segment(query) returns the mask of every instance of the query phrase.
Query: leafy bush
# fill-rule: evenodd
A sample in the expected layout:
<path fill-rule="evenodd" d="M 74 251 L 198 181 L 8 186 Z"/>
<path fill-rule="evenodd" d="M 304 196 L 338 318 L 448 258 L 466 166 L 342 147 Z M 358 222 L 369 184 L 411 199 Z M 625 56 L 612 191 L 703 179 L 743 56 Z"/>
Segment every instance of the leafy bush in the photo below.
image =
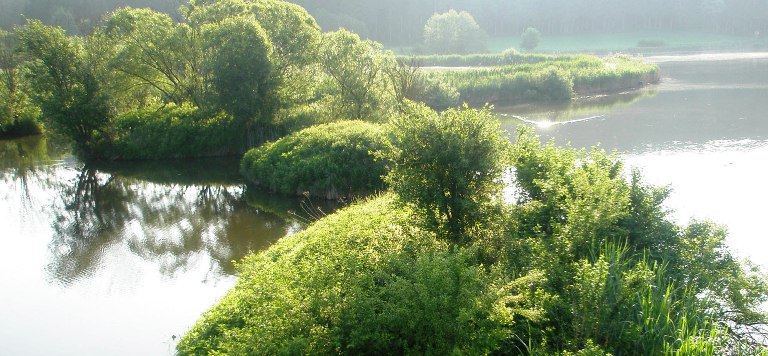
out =
<path fill-rule="evenodd" d="M 724 231 L 709 223 L 694 222 L 684 228 L 671 223 L 663 205 L 664 191 L 643 185 L 636 174 L 628 180 L 618 159 L 599 150 L 579 151 L 541 144 L 531 132 L 523 129 L 509 153 L 518 201 L 486 214 L 487 221 L 461 233 L 475 237 L 447 240 L 422 226 L 429 226 L 431 212 L 415 204 L 403 204 L 402 198 L 384 194 L 316 221 L 305 231 L 282 239 L 268 250 L 241 261 L 239 283 L 184 336 L 177 348 L 181 354 L 274 354 L 487 353 L 589 355 L 608 354 L 724 354 L 734 350 L 744 354 L 766 353 L 757 340 L 751 338 L 754 325 L 766 325 L 768 317 L 758 309 L 768 296 L 766 280 L 757 270 L 745 268 L 724 247 Z M 461 161 L 489 144 L 480 142 L 459 145 L 468 149 L 456 158 L 433 147 L 412 151 L 426 172 L 441 171 L 458 162 L 474 174 L 488 174 L 497 168 Z M 437 132 L 439 136 L 462 138 L 479 113 L 467 110 L 453 112 L 443 120 L 462 119 L 470 123 L 445 125 L 461 132 L 454 134 Z M 441 125 L 436 114 L 425 111 L 411 114 L 412 127 Z M 500 187 L 476 190 L 475 200 L 490 199 Z M 487 131 L 473 136 L 488 140 Z M 432 187 L 432 181 L 424 178 L 423 187 Z M 438 157 L 454 158 L 441 162 Z"/>
<path fill-rule="evenodd" d="M 238 284 L 185 335 L 177 347 L 180 354 L 350 354 L 415 353 L 447 354 L 453 352 L 480 354 L 498 350 L 512 335 L 511 324 L 536 319 L 541 312 L 529 303 L 536 295 L 537 276 L 528 276 L 511 281 L 478 265 L 471 250 L 453 250 L 430 234 L 410 227 L 414 215 L 395 204 L 391 196 L 384 195 L 342 210 L 316 223 L 303 232 L 282 239 L 267 251 L 248 257 L 238 265 L 240 276 Z"/>
<path fill-rule="evenodd" d="M 232 117 L 223 113 L 211 115 L 192 106 L 169 104 L 159 108 L 150 108 L 131 112 L 117 117 L 114 122 L 116 132 L 114 141 L 106 144 L 97 150 L 103 158 L 142 159 L 219 156 L 236 154 L 244 150 L 244 134 L 242 129 L 236 125 Z"/>
<path fill-rule="evenodd" d="M 486 205 L 493 201 L 501 191 L 501 178 L 504 168 L 504 155 L 508 141 L 498 133 L 498 121 L 488 107 L 478 110 L 465 108 L 447 110 L 439 115 L 431 110 L 415 106 L 409 109 L 406 114 L 392 121 L 392 146 L 382 155 L 392 162 L 392 167 L 386 178 L 392 189 L 401 199 L 403 203 L 411 205 L 426 218 L 427 228 L 455 241 L 461 241 L 464 237 L 464 232 L 485 219 Z"/>
<path fill-rule="evenodd" d="M 241 172 L 250 181 L 261 185 L 271 190 L 287 194 L 300 194 L 307 192 L 312 195 L 324 196 L 331 198 L 368 193 L 384 188 L 382 178 L 385 173 L 385 161 L 375 161 L 371 153 L 383 148 L 387 139 L 385 128 L 381 125 L 357 121 L 341 121 L 311 127 L 246 152 L 241 163 Z"/>

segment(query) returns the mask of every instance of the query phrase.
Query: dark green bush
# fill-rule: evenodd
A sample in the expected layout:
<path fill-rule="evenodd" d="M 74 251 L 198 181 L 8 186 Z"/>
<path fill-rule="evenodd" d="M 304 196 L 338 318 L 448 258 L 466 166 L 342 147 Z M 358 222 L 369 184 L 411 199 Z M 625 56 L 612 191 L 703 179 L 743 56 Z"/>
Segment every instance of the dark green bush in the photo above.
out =
<path fill-rule="evenodd" d="M 387 139 L 384 126 L 360 121 L 340 121 L 332 123 L 313 126 L 247 152 L 241 161 L 241 171 L 248 180 L 274 191 L 287 194 L 302 194 L 307 191 L 310 195 L 324 196 L 329 198 L 342 197 L 372 192 L 383 188 L 382 177 L 385 173 L 385 162 L 373 160 L 372 152 L 383 148 Z"/>
<path fill-rule="evenodd" d="M 114 121 L 116 139 L 98 151 L 104 153 L 102 158 L 139 159 L 223 156 L 237 154 L 243 152 L 245 132 L 236 125 L 232 117 L 223 113 L 211 115 L 193 106 L 168 104 L 162 107 L 133 111 L 118 117 Z"/>

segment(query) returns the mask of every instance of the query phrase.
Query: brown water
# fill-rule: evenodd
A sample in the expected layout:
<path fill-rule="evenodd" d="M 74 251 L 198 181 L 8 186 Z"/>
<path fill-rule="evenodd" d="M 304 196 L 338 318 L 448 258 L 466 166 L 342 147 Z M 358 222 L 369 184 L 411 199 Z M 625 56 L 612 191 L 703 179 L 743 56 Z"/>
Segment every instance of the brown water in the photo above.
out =
<path fill-rule="evenodd" d="M 68 154 L 66 149 L 38 137 L 0 142 L 0 271 L 0 355 L 153 355 L 172 354 L 177 336 L 184 332 L 234 284 L 232 260 L 238 260 L 249 252 L 263 249 L 281 237 L 300 229 L 302 220 L 309 218 L 295 198 L 274 196 L 246 189 L 237 172 L 238 161 L 234 159 L 98 164 L 84 164 Z"/>
<path fill-rule="evenodd" d="M 245 188 L 237 172 L 237 160 L 206 160 L 85 165 L 52 140 L 30 138 L 0 142 L 0 280 L 0 355 L 172 355 L 176 336 L 183 333 L 234 284 L 232 261 L 252 251 L 263 249 L 281 237 L 301 228 L 301 221 L 307 217 L 297 199 L 273 196 Z M 766 212 L 768 168 L 768 59 L 764 56 L 718 56 L 714 59 L 698 57 L 659 60 L 664 74 L 663 84 L 637 92 L 591 98 L 560 106 L 497 108 L 508 131 L 524 121 L 537 126 L 543 138 L 580 147 L 599 146 L 623 153 L 628 164 L 642 169 L 648 182 L 673 185 L 674 192 L 668 203 L 683 224 L 691 217 L 707 218 L 729 226 L 731 247 L 759 264 L 768 265 L 768 239 L 761 223 Z"/>
<path fill-rule="evenodd" d="M 764 266 L 768 266 L 768 234 L 762 225 L 768 200 L 768 90 L 768 54 L 748 53 L 648 58 L 659 63 L 663 77 L 661 84 L 635 92 L 583 100 L 561 107 L 528 107 L 498 108 L 505 128 L 511 131 L 522 122 L 535 126 L 539 135 L 545 140 L 553 140 L 560 145 L 570 143 L 573 147 L 585 148 L 597 145 L 607 150 L 620 152 L 629 166 L 641 169 L 647 181 L 659 185 L 671 185 L 673 192 L 668 203 L 679 223 L 687 223 L 692 219 L 709 219 L 727 226 L 730 233 L 729 244 L 736 253 Z"/>

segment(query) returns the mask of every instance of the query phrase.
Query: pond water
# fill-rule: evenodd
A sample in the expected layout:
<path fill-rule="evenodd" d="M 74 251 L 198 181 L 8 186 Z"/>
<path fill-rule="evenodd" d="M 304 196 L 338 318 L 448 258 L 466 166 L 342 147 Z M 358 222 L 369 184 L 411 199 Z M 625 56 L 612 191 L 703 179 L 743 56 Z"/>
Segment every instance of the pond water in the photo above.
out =
<path fill-rule="evenodd" d="M 660 64 L 663 79 L 660 84 L 634 92 L 584 99 L 559 107 L 518 106 L 497 108 L 505 129 L 511 131 L 522 122 L 535 126 L 543 140 L 553 140 L 559 145 L 569 144 L 577 148 L 587 148 L 597 145 L 605 150 L 619 152 L 628 166 L 641 169 L 647 182 L 657 185 L 671 185 L 673 191 L 667 204 L 679 223 L 686 224 L 692 219 L 707 219 L 726 226 L 729 231 L 729 245 L 737 254 L 763 266 L 768 266 L 768 234 L 762 224 L 768 200 L 768 64 L 768 54 L 763 53 L 651 57 L 646 59 Z"/>
<path fill-rule="evenodd" d="M 302 228 L 302 223 L 320 213 L 303 205 L 301 199 L 274 196 L 246 188 L 237 172 L 237 159 L 83 164 L 52 139 L 29 138 L 0 141 L 0 278 L 0 355 L 171 355 L 178 336 L 183 333 L 234 284 L 232 262 Z M 599 146 L 622 153 L 628 165 L 641 168 L 647 181 L 656 184 L 671 184 L 674 190 L 668 204 L 681 224 L 693 217 L 710 219 L 729 226 L 729 243 L 740 254 L 762 264 L 768 264 L 768 240 L 760 223 L 765 213 L 768 148 L 768 57 L 759 54 L 746 56 L 650 58 L 660 63 L 664 78 L 662 84 L 631 93 L 583 99 L 570 104 L 552 107 L 522 106 L 497 109 L 504 127 L 510 131 L 523 122 L 538 126 L 541 137 L 577 147 Z M 335 206 L 323 205 L 320 209 L 329 213 Z"/>
<path fill-rule="evenodd" d="M 64 147 L 58 147 L 51 141 L 37 137 L 0 142 L 0 266 L 0 355 L 155 355 L 172 354 L 178 335 L 182 334 L 235 283 L 233 262 L 250 252 L 264 249 L 278 239 L 301 228 L 302 223 L 319 212 L 306 208 L 298 198 L 274 196 L 246 188 L 238 173 L 238 159 L 85 164 L 72 157 Z M 331 211 L 333 206 L 323 202 L 322 211 Z"/>

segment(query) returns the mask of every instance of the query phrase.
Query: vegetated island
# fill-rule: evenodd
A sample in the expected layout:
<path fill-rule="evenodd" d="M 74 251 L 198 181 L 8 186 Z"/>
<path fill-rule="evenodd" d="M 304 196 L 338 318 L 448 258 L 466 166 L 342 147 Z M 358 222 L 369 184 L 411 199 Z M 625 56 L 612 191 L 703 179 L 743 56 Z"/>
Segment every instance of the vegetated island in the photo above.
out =
<path fill-rule="evenodd" d="M 425 72 L 345 30 L 323 33 L 303 8 L 283 1 L 199 0 L 182 6 L 182 23 L 154 10 L 124 8 L 111 13 L 86 37 L 68 37 L 63 30 L 32 20 L 3 39 L 3 52 L 17 85 L 4 87 L 13 120 L 30 116 L 70 138 L 80 153 L 93 158 L 126 159 L 214 156 L 247 153 L 242 162 L 242 174 L 277 191 L 346 195 L 381 191 L 240 262 L 238 284 L 217 304 L 178 343 L 179 354 L 359 353 L 658 354 L 717 354 L 729 349 L 744 353 L 766 352 L 759 336 L 767 322 L 758 307 L 768 299 L 766 281 L 757 269 L 741 264 L 725 249 L 725 229 L 704 221 L 677 227 L 663 206 L 668 190 L 644 185 L 638 172 L 626 179 L 620 160 L 601 151 L 577 151 L 541 144 L 530 131 L 522 130 L 513 145 L 498 129 L 498 121 L 488 108 L 455 107 L 461 101 L 570 100 L 576 93 L 621 90 L 658 79 L 658 68 L 625 57 L 549 56 L 501 54 L 496 68 Z M 514 200 L 502 197 L 507 175 L 518 190 Z"/>

